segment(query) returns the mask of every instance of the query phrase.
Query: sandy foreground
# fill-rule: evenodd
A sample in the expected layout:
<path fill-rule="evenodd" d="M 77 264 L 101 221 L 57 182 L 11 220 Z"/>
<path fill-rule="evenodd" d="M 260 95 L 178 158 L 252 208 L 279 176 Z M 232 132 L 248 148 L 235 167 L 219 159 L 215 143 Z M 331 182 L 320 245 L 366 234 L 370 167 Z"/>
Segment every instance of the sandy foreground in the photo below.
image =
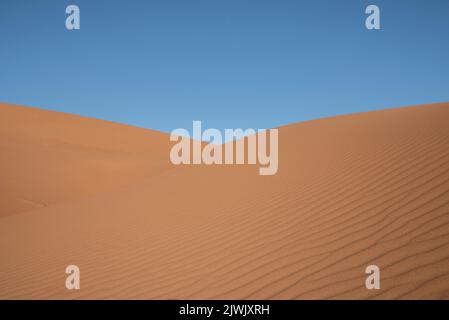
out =
<path fill-rule="evenodd" d="M 32 108 L 0 104 L 0 299 L 62 298 L 179 299 L 370 299 L 449 298 L 449 103 L 444 103 L 362 113 L 299 123 L 279 128 L 279 170 L 275 176 L 260 176 L 255 165 L 214 166 L 198 165 L 175 166 L 170 163 L 169 152 L 173 144 L 164 133 L 78 116 Z M 381 272 L 381 290 L 367 290 L 365 268 L 371 264 L 379 265 Z M 81 290 L 67 290 L 65 268 L 72 264 L 79 266 L 81 273 Z"/>

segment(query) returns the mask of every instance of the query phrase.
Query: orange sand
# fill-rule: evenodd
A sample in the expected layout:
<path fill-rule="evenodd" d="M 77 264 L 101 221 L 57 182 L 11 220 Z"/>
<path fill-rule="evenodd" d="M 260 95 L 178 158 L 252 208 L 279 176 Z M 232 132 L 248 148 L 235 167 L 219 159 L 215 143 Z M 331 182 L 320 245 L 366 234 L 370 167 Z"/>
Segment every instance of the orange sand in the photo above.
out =
<path fill-rule="evenodd" d="M 93 298 L 251 299 L 370 298 L 396 299 L 423 298 L 449 299 L 449 103 L 444 103 L 356 114 L 294 124 L 279 128 L 279 170 L 275 176 L 259 176 L 257 166 L 175 166 L 170 163 L 169 151 L 172 144 L 166 134 L 109 122 L 44 110 L 0 104 L 0 299 Z M 365 266 L 375 264 L 381 268 L 381 290 L 366 290 L 365 285 Z M 81 268 L 81 290 L 65 289 L 65 267 L 72 263 Z"/>

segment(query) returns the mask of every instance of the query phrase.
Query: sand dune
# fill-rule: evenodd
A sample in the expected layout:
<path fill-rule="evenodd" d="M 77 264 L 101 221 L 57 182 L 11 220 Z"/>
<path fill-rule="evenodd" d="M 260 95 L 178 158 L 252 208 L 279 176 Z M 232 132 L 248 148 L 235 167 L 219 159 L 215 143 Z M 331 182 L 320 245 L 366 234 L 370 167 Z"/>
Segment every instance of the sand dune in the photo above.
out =
<path fill-rule="evenodd" d="M 169 163 L 170 142 L 166 134 L 67 114 L 9 105 L 0 105 L 0 298 L 64 298 L 206 299 L 211 298 L 234 299 L 322 299 L 410 299 L 449 299 L 449 103 L 362 113 L 288 125 L 279 129 L 279 170 L 275 176 L 260 176 L 256 166 L 174 166 Z M 81 268 L 81 290 L 65 289 L 65 267 L 72 263 Z M 381 290 L 365 289 L 365 267 L 371 264 L 379 265 L 381 272 Z"/>

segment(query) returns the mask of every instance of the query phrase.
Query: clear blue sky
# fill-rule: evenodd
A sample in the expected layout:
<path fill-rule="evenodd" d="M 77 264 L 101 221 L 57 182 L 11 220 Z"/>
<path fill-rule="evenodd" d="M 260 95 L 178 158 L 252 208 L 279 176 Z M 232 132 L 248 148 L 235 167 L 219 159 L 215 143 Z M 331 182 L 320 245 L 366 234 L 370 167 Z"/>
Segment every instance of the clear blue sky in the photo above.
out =
<path fill-rule="evenodd" d="M 169 132 L 178 127 L 191 128 L 192 120 L 203 120 L 203 126 L 221 128 L 267 128 L 294 122 L 339 114 L 433 102 L 449 101 L 449 0 L 394 0 L 382 1 L 342 0 L 338 1 L 228 0 L 160 0 L 156 1 L 72 0 L 0 0 L 0 101 L 34 106 L 100 118 Z M 381 10 L 381 31 L 368 31 L 365 27 L 365 9 L 368 4 L 377 4 Z M 76 3 L 81 9 L 81 30 L 69 31 L 65 28 L 65 7 Z"/>

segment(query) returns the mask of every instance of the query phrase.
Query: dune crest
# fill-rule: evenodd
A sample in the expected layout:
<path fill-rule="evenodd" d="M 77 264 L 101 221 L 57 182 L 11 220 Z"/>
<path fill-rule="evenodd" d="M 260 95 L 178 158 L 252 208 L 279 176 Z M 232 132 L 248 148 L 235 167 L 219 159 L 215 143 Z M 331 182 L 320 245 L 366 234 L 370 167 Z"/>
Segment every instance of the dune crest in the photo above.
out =
<path fill-rule="evenodd" d="M 449 299 L 449 102 L 333 117 L 279 127 L 279 167 L 276 176 L 259 176 L 254 166 L 172 165 L 169 158 L 171 144 L 168 136 L 162 133 L 89 118 L 30 108 L 0 104 L 0 299 L 64 298 L 216 299 L 374 299 Z M 65 267 L 72 264 L 79 266 L 81 273 L 81 289 L 70 291 L 65 288 Z M 365 289 L 365 267 L 372 264 L 379 266 L 381 273 L 381 290 Z"/>

